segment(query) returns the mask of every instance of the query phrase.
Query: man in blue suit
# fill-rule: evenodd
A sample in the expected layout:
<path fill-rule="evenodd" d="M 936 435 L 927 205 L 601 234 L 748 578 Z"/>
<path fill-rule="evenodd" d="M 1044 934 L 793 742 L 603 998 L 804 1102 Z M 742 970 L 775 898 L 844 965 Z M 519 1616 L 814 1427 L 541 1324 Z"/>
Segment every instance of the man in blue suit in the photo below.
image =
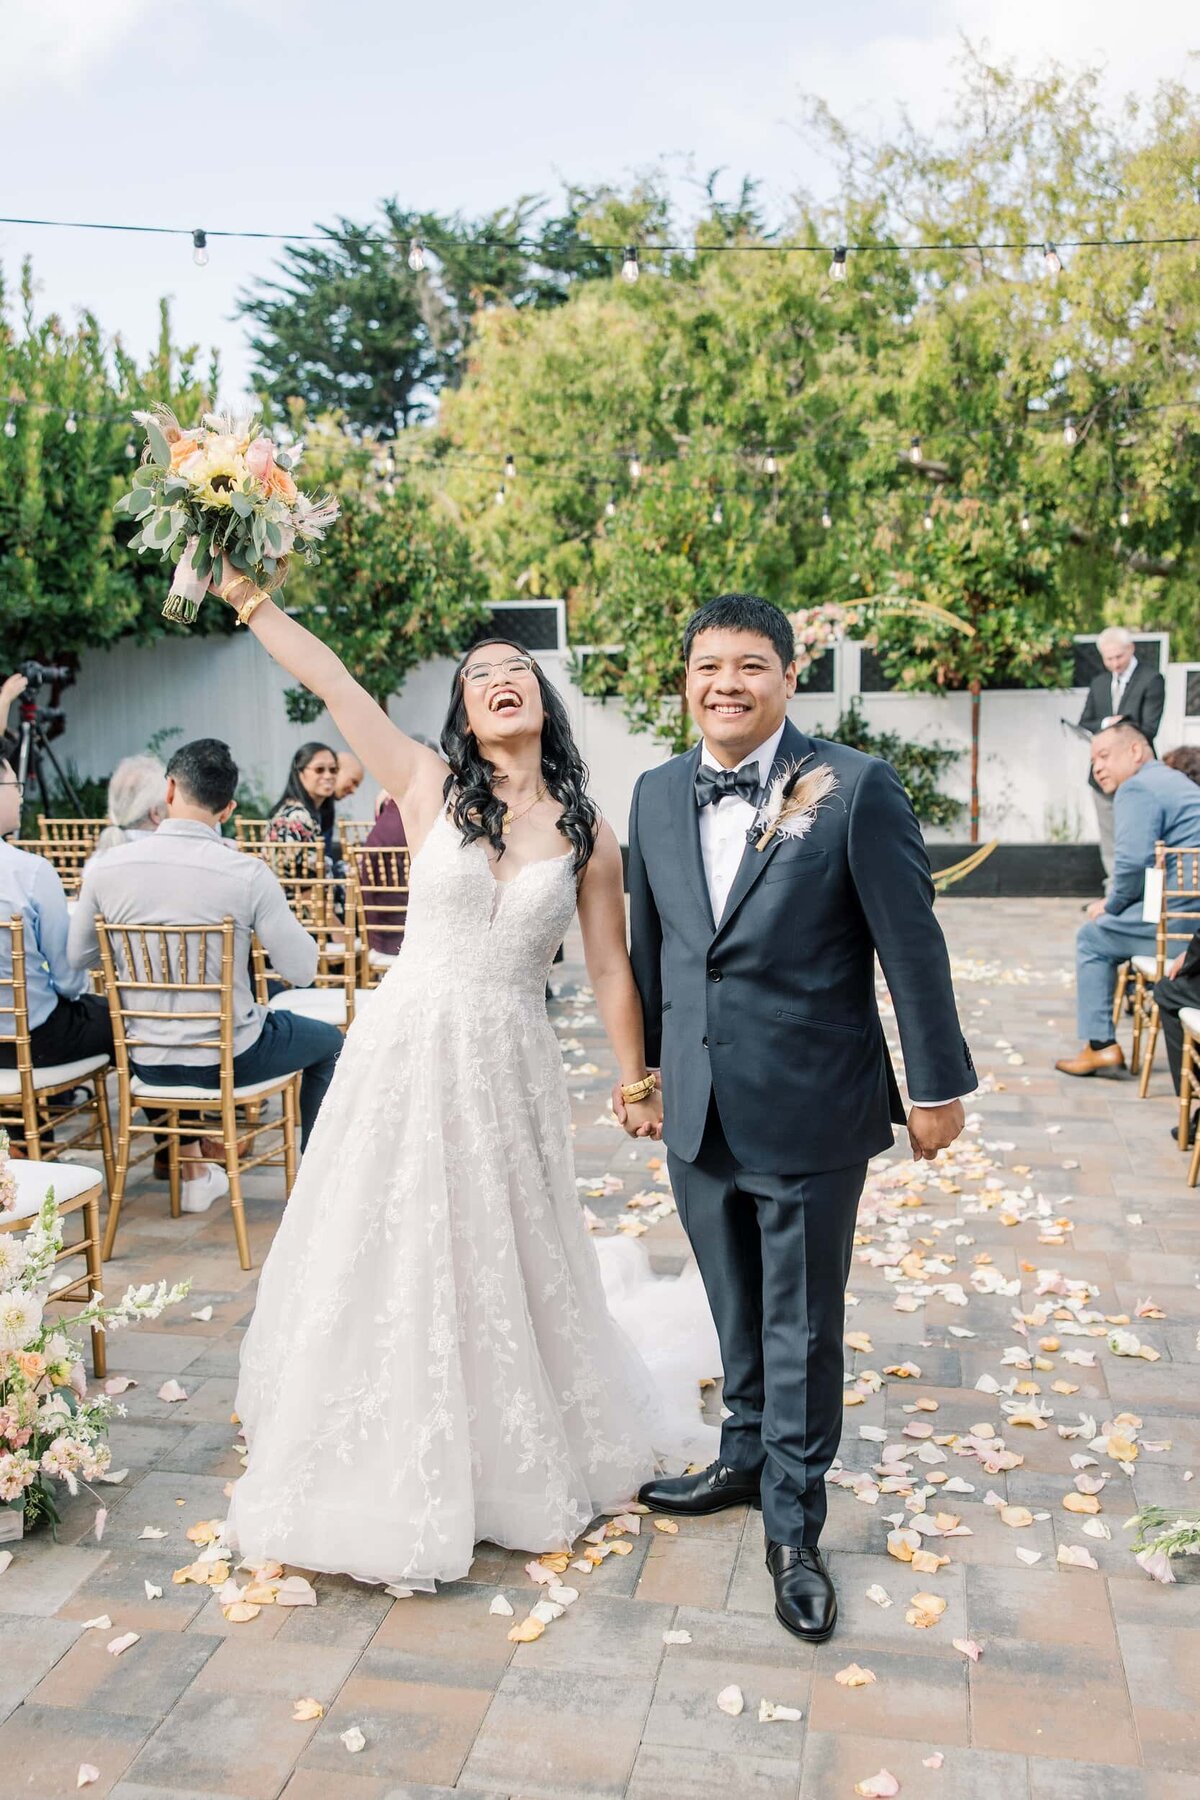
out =
<path fill-rule="evenodd" d="M 1077 1025 L 1084 1044 L 1075 1056 L 1059 1060 L 1055 1067 L 1070 1076 L 1120 1076 L 1125 1070 L 1125 1055 L 1113 1036 L 1112 1014 L 1115 980 L 1118 967 L 1132 956 L 1154 954 L 1157 926 L 1142 919 L 1145 872 L 1153 864 L 1156 844 L 1161 841 L 1170 848 L 1200 846 L 1200 787 L 1186 775 L 1156 760 L 1148 739 L 1131 721 L 1123 720 L 1095 734 L 1091 749 L 1093 775 L 1102 791 L 1114 797 L 1114 868 L 1106 899 L 1094 902 L 1076 940 Z"/>
<path fill-rule="evenodd" d="M 717 1461 L 701 1473 L 651 1481 L 640 1497 L 655 1509 L 698 1515 L 749 1501 L 762 1505 L 778 1620 L 799 1638 L 819 1643 L 834 1629 L 837 1601 L 817 1544 L 826 1513 L 824 1478 L 837 1448 L 842 1425 L 844 1300 L 857 1209 L 869 1159 L 893 1144 L 893 1124 L 906 1122 L 875 999 L 876 953 L 894 1001 L 912 1104 L 907 1123 L 913 1156 L 932 1160 L 964 1127 L 961 1098 L 978 1085 L 958 1019 L 923 840 L 909 800 L 890 765 L 839 744 L 809 739 L 786 719 L 796 680 L 792 627 L 780 608 L 751 595 L 726 595 L 703 607 L 688 623 L 684 643 L 688 705 L 704 739 L 694 750 L 642 775 L 634 795 L 629 837 L 632 962 L 643 1004 L 649 1065 L 660 1063 L 670 1175 L 682 1222 L 695 1251 L 721 1344 L 726 1417 Z"/>

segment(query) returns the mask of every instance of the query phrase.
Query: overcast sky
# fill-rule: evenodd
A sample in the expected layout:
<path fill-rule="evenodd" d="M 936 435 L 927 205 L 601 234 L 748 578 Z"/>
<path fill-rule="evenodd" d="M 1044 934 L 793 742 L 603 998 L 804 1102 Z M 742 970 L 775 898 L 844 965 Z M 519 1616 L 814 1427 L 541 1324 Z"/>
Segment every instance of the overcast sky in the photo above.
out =
<path fill-rule="evenodd" d="M 680 177 L 727 166 L 730 194 L 743 172 L 762 177 L 765 208 L 777 218 L 798 186 L 821 194 L 830 174 L 796 130 L 801 93 L 821 94 L 843 118 L 871 129 L 903 104 L 924 124 L 945 111 L 962 34 L 1030 70 L 1048 58 L 1105 62 L 1110 92 L 1147 91 L 1164 75 L 1200 82 L 1200 25 L 1195 0 L 861 0 L 816 5 L 813 0 L 592 0 L 472 0 L 421 9 L 399 0 L 0 0 L 0 212 L 22 216 L 301 232 L 340 213 L 363 220 L 384 194 L 415 207 L 482 212 L 526 192 L 553 192 L 561 179 L 616 182 L 664 160 Z M 0 259 L 10 283 L 24 254 L 33 254 L 43 305 L 71 316 L 85 304 L 140 357 L 152 342 L 159 295 L 172 296 L 178 337 L 220 347 L 226 399 L 243 391 L 248 370 L 242 327 L 231 316 L 238 286 L 272 266 L 271 245 L 213 242 L 209 267 L 195 269 L 188 240 L 0 227 Z"/>

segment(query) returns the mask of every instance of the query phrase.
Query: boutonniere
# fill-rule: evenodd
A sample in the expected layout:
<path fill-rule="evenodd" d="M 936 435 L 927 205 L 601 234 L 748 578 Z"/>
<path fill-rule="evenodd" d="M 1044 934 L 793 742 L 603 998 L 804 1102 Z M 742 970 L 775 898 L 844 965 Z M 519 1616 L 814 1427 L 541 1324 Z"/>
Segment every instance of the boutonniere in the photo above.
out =
<path fill-rule="evenodd" d="M 756 851 L 763 852 L 773 836 L 798 840 L 808 836 L 821 804 L 838 788 L 838 780 L 832 769 L 824 764 L 808 769 L 801 763 L 788 766 L 772 781 L 750 834 Z"/>

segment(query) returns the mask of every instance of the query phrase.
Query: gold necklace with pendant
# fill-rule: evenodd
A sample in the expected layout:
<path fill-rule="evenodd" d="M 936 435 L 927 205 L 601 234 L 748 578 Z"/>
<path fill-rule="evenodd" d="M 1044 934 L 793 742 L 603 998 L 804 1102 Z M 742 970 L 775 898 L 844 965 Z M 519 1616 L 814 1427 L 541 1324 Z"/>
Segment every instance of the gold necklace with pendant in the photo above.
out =
<path fill-rule="evenodd" d="M 502 835 L 509 835 L 513 824 L 525 816 L 545 797 L 546 790 L 544 786 L 539 786 L 538 790 L 533 799 L 517 813 L 506 807 L 502 822 Z"/>

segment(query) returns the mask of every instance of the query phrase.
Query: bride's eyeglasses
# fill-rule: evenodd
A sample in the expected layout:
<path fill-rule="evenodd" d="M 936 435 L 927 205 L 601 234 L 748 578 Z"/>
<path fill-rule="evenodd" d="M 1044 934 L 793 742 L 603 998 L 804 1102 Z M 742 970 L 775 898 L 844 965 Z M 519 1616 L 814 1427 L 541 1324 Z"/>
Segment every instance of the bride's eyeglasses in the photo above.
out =
<path fill-rule="evenodd" d="M 513 680 L 533 672 L 534 666 L 532 658 L 524 655 L 513 655 L 496 664 L 485 662 L 473 662 L 462 671 L 463 683 L 476 690 L 484 688 L 495 673 Z"/>

